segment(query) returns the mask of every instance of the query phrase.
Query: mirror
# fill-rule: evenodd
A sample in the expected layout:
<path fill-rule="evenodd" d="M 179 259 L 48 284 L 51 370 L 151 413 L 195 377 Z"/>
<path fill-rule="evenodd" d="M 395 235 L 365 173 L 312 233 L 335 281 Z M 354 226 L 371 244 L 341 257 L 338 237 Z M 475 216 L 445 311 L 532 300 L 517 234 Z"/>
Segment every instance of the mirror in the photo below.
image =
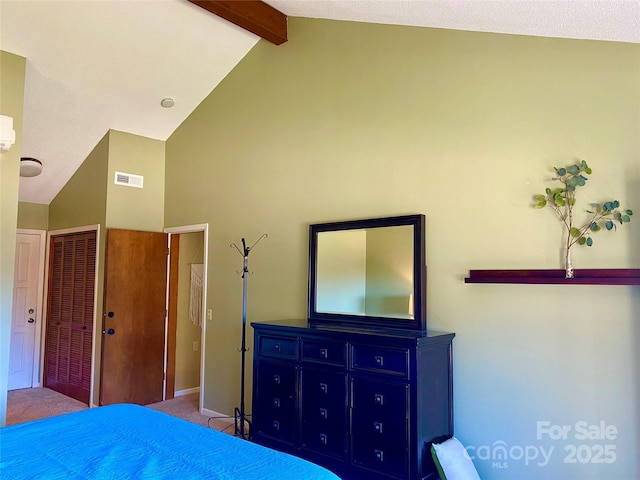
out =
<path fill-rule="evenodd" d="M 425 243 L 424 239 L 425 219 L 424 214 L 310 225 L 309 306 L 309 326 L 326 326 L 353 325 L 370 328 L 395 328 L 421 330 L 426 330 L 425 294 L 426 288 Z"/>

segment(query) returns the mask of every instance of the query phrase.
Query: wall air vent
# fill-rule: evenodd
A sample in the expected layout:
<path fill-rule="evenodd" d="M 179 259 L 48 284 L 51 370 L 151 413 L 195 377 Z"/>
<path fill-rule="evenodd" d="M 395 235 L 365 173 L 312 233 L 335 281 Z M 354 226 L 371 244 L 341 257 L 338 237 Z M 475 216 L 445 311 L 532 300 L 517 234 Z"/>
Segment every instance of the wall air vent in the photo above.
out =
<path fill-rule="evenodd" d="M 143 176 L 120 172 L 115 171 L 115 184 L 120 185 L 128 186 L 132 187 L 143 188 Z"/>

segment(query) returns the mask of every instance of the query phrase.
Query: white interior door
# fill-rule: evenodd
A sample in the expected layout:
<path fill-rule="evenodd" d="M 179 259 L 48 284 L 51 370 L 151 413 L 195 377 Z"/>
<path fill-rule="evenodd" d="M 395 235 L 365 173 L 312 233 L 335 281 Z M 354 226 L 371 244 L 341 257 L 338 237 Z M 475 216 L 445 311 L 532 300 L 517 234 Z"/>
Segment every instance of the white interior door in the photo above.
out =
<path fill-rule="evenodd" d="M 15 262 L 13 300 L 8 387 L 9 390 L 24 388 L 29 388 L 33 386 L 35 359 L 37 337 L 36 333 L 40 331 L 39 324 L 41 317 L 38 310 L 41 303 L 39 299 L 40 284 L 41 244 L 42 235 L 36 234 L 31 234 L 17 233 Z"/>

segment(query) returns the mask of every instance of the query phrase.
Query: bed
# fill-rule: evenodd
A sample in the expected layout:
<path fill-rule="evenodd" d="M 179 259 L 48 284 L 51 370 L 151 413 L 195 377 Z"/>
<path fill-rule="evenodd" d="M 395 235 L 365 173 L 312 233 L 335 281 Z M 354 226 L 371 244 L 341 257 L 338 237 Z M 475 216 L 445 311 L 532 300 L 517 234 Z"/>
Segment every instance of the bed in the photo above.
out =
<path fill-rule="evenodd" d="M 333 473 L 307 461 L 138 405 L 119 404 L 91 409 L 11 426 L 0 429 L 0 477 L 4 479 L 45 479 L 49 480 L 124 479 L 223 479 L 264 480 L 281 479 L 340 480 Z"/>

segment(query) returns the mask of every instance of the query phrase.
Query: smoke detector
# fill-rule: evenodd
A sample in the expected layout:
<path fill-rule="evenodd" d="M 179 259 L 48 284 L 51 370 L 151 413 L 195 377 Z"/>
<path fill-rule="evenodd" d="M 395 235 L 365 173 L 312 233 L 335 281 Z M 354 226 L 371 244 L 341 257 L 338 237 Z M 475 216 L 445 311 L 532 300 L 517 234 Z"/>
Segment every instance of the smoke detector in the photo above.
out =
<path fill-rule="evenodd" d="M 20 177 L 32 177 L 40 175 L 42 171 L 43 166 L 41 161 L 34 158 L 26 157 L 22 157 L 20 160 Z"/>

